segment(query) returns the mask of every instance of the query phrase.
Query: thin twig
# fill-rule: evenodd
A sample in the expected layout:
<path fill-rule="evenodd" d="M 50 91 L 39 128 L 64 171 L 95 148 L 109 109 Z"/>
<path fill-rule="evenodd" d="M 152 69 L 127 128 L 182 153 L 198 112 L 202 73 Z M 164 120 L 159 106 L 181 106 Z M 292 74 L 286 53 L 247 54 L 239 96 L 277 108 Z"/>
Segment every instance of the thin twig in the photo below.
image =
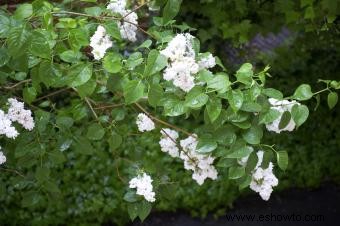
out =
<path fill-rule="evenodd" d="M 0 170 L 2 170 L 14 173 L 24 178 L 26 177 L 18 171 L 13 169 L 5 168 L 1 167 Z"/>
<path fill-rule="evenodd" d="M 91 104 L 87 97 L 84 98 L 86 102 L 91 110 L 95 118 L 98 119 L 98 117 Z"/>
<path fill-rule="evenodd" d="M 125 15 L 124 15 L 122 19 L 124 19 L 132 13 L 136 11 L 141 8 L 147 4 L 148 4 L 148 1 L 145 2 L 134 9 L 130 11 L 130 12 Z"/>
<path fill-rule="evenodd" d="M 38 98 L 33 101 L 34 102 L 39 101 L 43 99 L 46 99 L 47 98 L 63 92 L 71 88 L 68 87 L 66 88 L 64 88 L 48 94 L 44 96 Z"/>
<path fill-rule="evenodd" d="M 152 115 L 141 106 L 140 104 L 136 103 L 134 104 L 142 111 L 149 116 L 149 117 L 158 122 L 174 129 L 182 132 L 189 136 L 193 136 L 193 134 L 188 132 L 185 130 L 181 128 L 164 121 Z"/>
<path fill-rule="evenodd" d="M 21 81 L 11 86 L 7 86 L 6 88 L 6 86 L 2 88 L 8 89 L 12 89 L 22 84 L 26 83 L 31 82 L 31 79 L 28 79 Z"/>
<path fill-rule="evenodd" d="M 102 106 L 96 107 L 93 108 L 96 110 L 100 109 L 113 108 L 123 106 L 126 104 L 122 103 L 120 104 L 114 104 Z"/>

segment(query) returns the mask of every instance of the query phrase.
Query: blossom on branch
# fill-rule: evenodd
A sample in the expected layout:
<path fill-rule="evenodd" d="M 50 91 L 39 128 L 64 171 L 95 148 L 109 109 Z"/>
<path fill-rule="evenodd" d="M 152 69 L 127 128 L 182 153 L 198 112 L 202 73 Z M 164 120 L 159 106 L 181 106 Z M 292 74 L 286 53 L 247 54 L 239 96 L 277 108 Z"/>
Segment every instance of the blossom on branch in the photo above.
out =
<path fill-rule="evenodd" d="M 152 180 L 150 176 L 145 173 L 141 174 L 143 175 L 138 175 L 137 177 L 133 178 L 129 181 L 129 187 L 131 188 L 135 188 L 137 189 L 136 194 L 144 196 L 145 200 L 146 200 L 149 202 L 154 202 L 155 200 L 155 192 L 153 192 Z"/>

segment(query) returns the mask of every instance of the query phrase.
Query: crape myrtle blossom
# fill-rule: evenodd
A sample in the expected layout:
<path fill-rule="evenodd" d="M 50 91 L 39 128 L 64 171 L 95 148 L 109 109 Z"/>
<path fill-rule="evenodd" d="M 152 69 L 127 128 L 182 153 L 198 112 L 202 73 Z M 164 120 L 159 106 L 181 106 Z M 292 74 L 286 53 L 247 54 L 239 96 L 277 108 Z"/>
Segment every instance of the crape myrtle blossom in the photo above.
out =
<path fill-rule="evenodd" d="M 136 188 L 136 194 L 144 196 L 145 200 L 146 200 L 149 202 L 154 202 L 155 200 L 155 193 L 153 190 L 152 181 L 153 181 L 150 176 L 145 173 L 144 173 L 142 174 L 141 174 L 136 177 L 132 178 L 129 182 L 129 187 L 132 188 Z"/>
<path fill-rule="evenodd" d="M 198 62 L 199 68 L 202 69 L 207 69 L 212 68 L 216 65 L 216 61 L 212 54 L 209 53 L 208 55 L 201 58 Z"/>
<path fill-rule="evenodd" d="M 184 161 L 184 168 L 187 170 L 192 170 L 193 172 L 192 177 L 199 185 L 203 184 L 206 178 L 210 178 L 214 180 L 217 179 L 218 172 L 212 164 L 213 164 L 214 158 L 209 155 L 207 155 L 199 154 L 196 150 L 197 143 L 198 143 L 196 134 L 191 135 L 187 138 L 180 141 L 180 145 L 183 149 L 180 154 L 180 158 Z"/>
<path fill-rule="evenodd" d="M 1 150 L 0 153 L 0 165 L 6 162 L 6 157 Z M 0 150 L 2 149 L 0 145 Z"/>
<path fill-rule="evenodd" d="M 92 48 L 92 53 L 95 59 L 98 60 L 102 59 L 105 55 L 107 49 L 112 47 L 112 42 L 107 34 L 105 28 L 102 26 L 100 24 L 97 28 L 96 32 L 94 34 L 90 39 L 90 45 Z"/>
<path fill-rule="evenodd" d="M 139 132 L 150 131 L 154 129 L 155 129 L 155 125 L 153 121 L 145 114 L 143 113 L 139 113 L 141 114 L 138 114 L 136 122 Z"/>
<path fill-rule="evenodd" d="M 161 147 L 161 151 L 162 151 L 169 154 L 172 157 L 179 157 L 179 148 L 177 147 L 176 140 L 178 139 L 179 135 L 177 132 L 177 131 L 166 128 L 164 129 L 162 129 L 161 132 L 162 135 L 160 140 L 159 143 Z"/>
<path fill-rule="evenodd" d="M 188 33 L 183 34 L 178 34 L 170 41 L 165 49 L 160 52 L 163 55 L 168 58 L 168 64 L 163 74 L 163 78 L 168 81 L 173 81 L 174 86 L 178 87 L 184 91 L 189 92 L 195 85 L 195 75 L 202 69 L 206 68 L 206 69 L 214 67 L 216 65 L 215 58 L 210 54 L 203 56 L 197 63 L 196 59 L 196 55 L 192 44 L 194 37 Z"/>
<path fill-rule="evenodd" d="M 291 118 L 288 124 L 284 128 L 280 129 L 279 126 L 282 116 L 285 111 L 287 111 L 291 113 L 292 107 L 295 105 L 299 105 L 301 104 L 297 102 L 293 100 L 294 101 L 283 100 L 281 101 L 273 98 L 269 98 L 268 100 L 271 105 L 273 106 L 270 108 L 276 110 L 280 112 L 280 116 L 275 120 L 272 122 L 268 124 L 266 124 L 266 127 L 268 131 L 274 131 L 275 133 L 279 133 L 282 131 L 293 131 L 296 125 L 293 119 Z"/>
<path fill-rule="evenodd" d="M 138 17 L 136 13 L 126 9 L 126 0 L 113 0 L 108 4 L 107 9 L 111 10 L 114 13 L 116 13 L 120 15 L 124 18 L 122 22 L 118 21 L 118 26 L 120 30 L 120 33 L 123 39 L 130 40 L 128 41 L 134 42 L 137 40 L 136 35 L 137 28 L 138 24 Z"/>
<path fill-rule="evenodd" d="M 4 135 L 8 138 L 15 139 L 19 134 L 14 126 L 12 126 L 12 122 L 2 110 L 0 110 L 0 135 Z"/>
<path fill-rule="evenodd" d="M 32 114 L 30 110 L 28 110 L 24 109 L 24 103 L 20 102 L 13 98 L 9 98 L 8 100 L 9 106 L 7 117 L 13 122 L 17 122 L 22 125 L 25 129 L 30 131 L 33 130 L 34 126 L 34 120 L 31 114 Z"/>
<path fill-rule="evenodd" d="M 269 200 L 269 199 L 274 187 L 278 185 L 278 180 L 274 174 L 273 173 L 273 167 L 274 167 L 272 162 L 271 161 L 266 169 L 265 169 L 261 167 L 261 166 L 263 159 L 264 151 L 260 150 L 255 154 L 257 154 L 258 160 L 257 164 L 252 172 L 252 179 L 249 187 L 260 195 L 262 199 L 266 201 Z M 239 165 L 245 166 L 249 157 L 250 156 L 248 156 L 238 160 Z"/>

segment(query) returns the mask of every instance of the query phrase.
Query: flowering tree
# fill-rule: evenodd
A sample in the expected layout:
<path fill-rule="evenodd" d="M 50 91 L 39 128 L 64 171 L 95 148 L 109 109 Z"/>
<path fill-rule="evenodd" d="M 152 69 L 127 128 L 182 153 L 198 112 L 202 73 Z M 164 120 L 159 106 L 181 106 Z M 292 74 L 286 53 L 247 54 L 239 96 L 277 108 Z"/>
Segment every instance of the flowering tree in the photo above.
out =
<path fill-rule="evenodd" d="M 279 133 L 296 129 L 307 120 L 310 110 L 302 103 L 324 92 L 328 92 L 328 104 L 331 109 L 336 105 L 338 97 L 335 91 L 340 88 L 340 82 L 322 80 L 326 88 L 313 93 L 309 84 L 303 84 L 296 88 L 295 92 L 285 97 L 281 91 L 266 86 L 266 81 L 270 75 L 268 66 L 258 71 L 249 63 L 245 63 L 233 74 L 229 73 L 219 58 L 208 52 L 200 53 L 200 41 L 193 36 L 192 28 L 184 24 L 177 24 L 174 19 L 180 8 L 181 0 L 153 1 L 136 6 L 130 5 L 124 0 L 113 0 L 105 5 L 96 4 L 79 12 L 68 10 L 69 5 L 54 5 L 47 1 L 37 0 L 30 4 L 22 4 L 12 13 L 0 11 L 0 76 L 1 92 L 0 129 L 1 141 L 0 164 L 4 173 L 12 173 L 22 181 L 25 192 L 22 205 L 29 206 L 36 204 L 42 198 L 37 190 L 41 189 L 48 194 L 60 193 L 58 186 L 66 182 L 53 177 L 54 171 L 62 171 L 77 164 L 77 155 L 86 155 L 86 162 L 98 155 L 107 160 L 106 167 L 115 169 L 113 184 L 125 191 L 123 197 L 126 209 L 132 220 L 138 217 L 143 220 L 149 214 L 153 203 L 157 202 L 161 186 L 174 183 L 174 179 L 159 172 L 150 165 L 161 159 L 166 159 L 170 165 L 183 165 L 182 169 L 200 186 L 209 181 L 233 180 L 241 190 L 247 187 L 259 194 L 264 201 L 269 199 L 273 189 L 279 182 L 274 173 L 274 168 L 285 170 L 288 164 L 287 151 L 276 149 L 274 144 L 261 143 L 265 133 Z M 138 12 L 145 17 L 156 13 L 146 31 L 138 21 Z M 138 147 L 143 147 L 142 154 L 152 161 L 138 155 Z M 115 161 L 121 161 L 126 170 L 122 171 Z M 150 146 L 150 142 L 157 143 L 157 148 Z M 21 125 L 26 130 L 21 130 L 17 124 Z M 7 183 L 16 183 L 8 179 Z"/>

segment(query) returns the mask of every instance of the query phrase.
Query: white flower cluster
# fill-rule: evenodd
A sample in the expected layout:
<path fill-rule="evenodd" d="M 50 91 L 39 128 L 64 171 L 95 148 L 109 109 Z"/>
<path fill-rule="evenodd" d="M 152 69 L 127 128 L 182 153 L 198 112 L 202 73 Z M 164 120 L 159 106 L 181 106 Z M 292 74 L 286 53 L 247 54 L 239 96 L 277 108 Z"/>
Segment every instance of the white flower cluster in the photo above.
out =
<path fill-rule="evenodd" d="M 8 112 L 6 115 L 4 111 L 0 110 L 0 135 L 4 135 L 8 138 L 10 138 L 15 139 L 19 134 L 15 127 L 12 124 L 12 122 L 17 122 L 23 126 L 26 129 L 30 131 L 34 128 L 34 121 L 32 116 L 31 115 L 31 111 L 29 110 L 24 109 L 24 103 L 20 102 L 19 103 L 16 99 L 10 98 L 8 100 L 9 107 Z"/>
<path fill-rule="evenodd" d="M 28 110 L 24 109 L 24 103 L 20 102 L 13 98 L 10 98 L 9 97 L 8 102 L 10 105 L 8 110 L 7 117 L 13 122 L 17 122 L 22 125 L 25 129 L 31 131 L 34 127 L 34 121 L 30 110 Z"/>
<path fill-rule="evenodd" d="M 92 48 L 92 53 L 95 59 L 98 60 L 102 59 L 105 55 L 107 49 L 112 47 L 112 42 L 107 34 L 105 29 L 103 26 L 99 25 L 96 31 L 90 40 L 90 45 Z"/>
<path fill-rule="evenodd" d="M 179 157 L 179 150 L 175 142 L 178 139 L 179 135 L 177 132 L 177 131 L 166 128 L 164 129 L 162 129 L 161 132 L 162 136 L 159 142 L 162 151 L 167 153 L 172 157 Z"/>
<path fill-rule="evenodd" d="M 297 104 L 298 105 L 300 105 L 301 104 L 295 101 L 282 100 L 282 101 L 272 98 L 267 99 L 272 106 L 271 109 L 273 109 L 279 111 L 281 114 L 277 119 L 272 122 L 268 124 L 266 124 L 266 127 L 268 131 L 273 131 L 277 133 L 279 133 L 282 131 L 293 131 L 296 125 L 293 119 L 291 118 L 289 123 L 284 128 L 280 129 L 279 126 L 282 116 L 285 111 L 287 111 L 291 112 L 293 106 Z"/>
<path fill-rule="evenodd" d="M 7 116 L 1 109 L 0 112 L 0 135 L 4 135 L 8 138 L 10 138 L 15 139 L 18 135 L 19 134 L 15 128 L 16 127 L 12 126 L 12 122 L 11 121 Z"/>
<path fill-rule="evenodd" d="M 118 22 L 118 26 L 120 30 L 120 33 L 123 39 L 130 40 L 128 41 L 134 42 L 137 40 L 136 35 L 137 28 L 138 22 L 138 17 L 136 13 L 126 9 L 126 0 L 111 0 L 110 4 L 106 7 L 114 13 L 120 14 L 123 18 L 123 22 Z"/>
<path fill-rule="evenodd" d="M 197 136 L 194 134 L 185 139 L 180 141 L 180 144 L 183 149 L 180 154 L 180 158 L 184 161 L 184 168 L 187 170 L 192 170 L 193 172 L 192 177 L 199 185 L 203 184 L 206 178 L 210 178 L 214 180 L 218 178 L 217 177 L 218 173 L 213 164 L 214 158 L 209 155 L 205 155 L 197 153 L 196 151 L 196 147 L 198 142 L 196 138 Z"/>
<path fill-rule="evenodd" d="M 268 168 L 264 169 L 259 166 L 262 164 L 264 152 L 260 149 L 257 153 L 258 159 L 257 165 L 256 166 L 252 172 L 252 179 L 250 185 L 251 189 L 259 194 L 263 200 L 267 201 L 269 199 L 274 187 L 278 185 L 278 180 L 274 174 L 273 173 L 273 164 L 274 163 L 270 162 Z M 249 156 L 242 158 L 240 162 L 238 163 L 244 166 L 245 166 Z"/>
<path fill-rule="evenodd" d="M 141 174 L 143 175 L 138 175 L 137 177 L 133 178 L 129 181 L 129 187 L 131 188 L 135 188 L 137 189 L 136 194 L 144 196 L 145 200 L 146 200 L 149 202 L 154 202 L 155 200 L 155 192 L 153 192 L 152 180 L 150 176 L 145 173 Z"/>
<path fill-rule="evenodd" d="M 216 61 L 212 54 L 210 54 L 207 56 L 200 59 L 202 60 L 198 61 L 199 67 L 201 69 L 208 68 L 212 68 L 216 65 Z"/>
<path fill-rule="evenodd" d="M 139 131 L 143 132 L 146 131 L 150 131 L 154 129 L 155 129 L 155 125 L 153 121 L 145 114 L 143 113 L 139 113 L 137 117 L 136 123 Z"/>
<path fill-rule="evenodd" d="M 170 41 L 165 49 L 161 51 L 161 54 L 168 58 L 169 62 L 167 67 L 164 71 L 163 78 L 168 81 L 172 81 L 175 86 L 181 89 L 186 92 L 189 92 L 195 85 L 195 79 L 194 75 L 202 68 L 210 68 L 215 66 L 215 60 L 211 54 L 206 58 L 201 59 L 197 64 L 196 60 L 196 56 L 192 44 L 194 37 L 188 33 L 183 34 L 178 34 Z"/>
<path fill-rule="evenodd" d="M 4 152 L 0 151 L 0 165 L 6 162 L 6 156 L 2 153 Z M 0 145 L 0 149 L 1 151 L 1 147 Z"/>

